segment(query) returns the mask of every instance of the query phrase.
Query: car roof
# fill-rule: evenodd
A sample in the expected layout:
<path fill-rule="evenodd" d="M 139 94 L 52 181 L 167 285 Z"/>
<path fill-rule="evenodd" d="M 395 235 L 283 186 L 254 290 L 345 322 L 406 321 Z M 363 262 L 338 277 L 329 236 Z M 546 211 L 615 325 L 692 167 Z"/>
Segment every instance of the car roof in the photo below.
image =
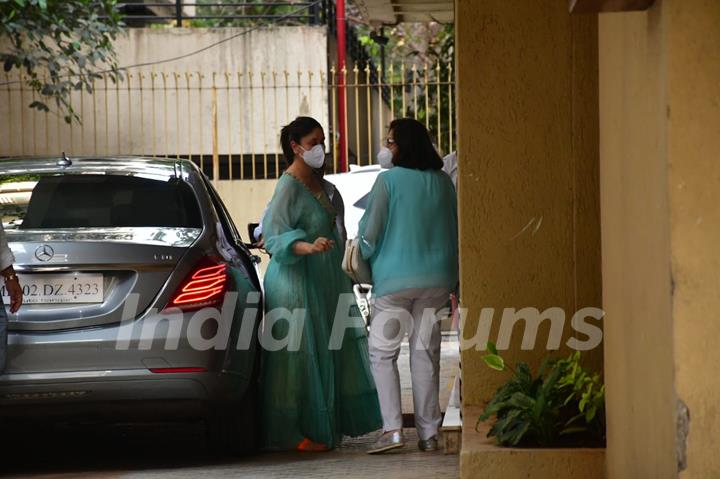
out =
<path fill-rule="evenodd" d="M 167 178 L 185 176 L 191 172 L 197 172 L 198 170 L 195 164 L 189 160 L 183 159 L 156 158 L 137 156 L 115 156 L 95 157 L 70 157 L 71 164 L 65 167 L 60 164 L 62 157 L 13 157 L 0 160 L 0 174 L 21 174 L 63 172 L 68 173 L 88 173 L 94 171 L 110 174 L 133 174 Z"/>

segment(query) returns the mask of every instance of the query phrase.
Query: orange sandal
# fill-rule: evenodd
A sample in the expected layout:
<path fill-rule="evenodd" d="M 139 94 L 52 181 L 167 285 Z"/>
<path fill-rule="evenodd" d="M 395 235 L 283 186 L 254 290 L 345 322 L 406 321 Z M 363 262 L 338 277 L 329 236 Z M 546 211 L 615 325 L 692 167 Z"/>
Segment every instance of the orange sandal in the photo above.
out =
<path fill-rule="evenodd" d="M 296 446 L 296 450 L 304 452 L 324 452 L 330 450 L 327 446 L 323 444 L 314 442 L 307 438 L 305 438 Z"/>

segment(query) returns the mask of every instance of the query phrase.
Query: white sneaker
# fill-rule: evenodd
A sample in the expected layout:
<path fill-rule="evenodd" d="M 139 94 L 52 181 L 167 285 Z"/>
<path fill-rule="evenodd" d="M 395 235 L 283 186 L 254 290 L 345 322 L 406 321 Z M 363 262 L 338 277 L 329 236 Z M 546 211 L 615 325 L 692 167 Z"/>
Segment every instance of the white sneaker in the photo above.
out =
<path fill-rule="evenodd" d="M 402 430 L 384 432 L 376 441 L 373 445 L 367 452 L 369 454 L 378 454 L 398 448 L 401 448 L 405 446 L 405 439 Z"/>

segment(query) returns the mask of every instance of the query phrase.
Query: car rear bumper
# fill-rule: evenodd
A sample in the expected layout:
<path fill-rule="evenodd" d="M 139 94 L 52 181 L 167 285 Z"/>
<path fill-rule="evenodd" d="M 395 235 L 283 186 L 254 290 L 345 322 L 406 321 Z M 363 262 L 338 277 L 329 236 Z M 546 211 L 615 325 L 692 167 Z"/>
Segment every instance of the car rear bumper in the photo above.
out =
<path fill-rule="evenodd" d="M 0 424 L 7 426 L 19 425 L 25 428 L 29 425 L 34 424 L 41 426 L 59 423 L 82 424 L 124 424 L 178 422 L 185 422 L 205 420 L 209 417 L 213 408 L 211 404 L 206 402 L 185 400 L 159 401 L 115 401 L 83 403 L 82 407 L 72 403 L 56 403 L 25 405 L 21 404 L 2 406 L 0 413 Z"/>
<path fill-rule="evenodd" d="M 247 390 L 247 381 L 216 372 L 156 374 L 148 370 L 136 370 L 90 371 L 50 373 L 7 374 L 0 376 L 0 418 L 17 416 L 25 411 L 35 415 L 45 412 L 63 414 L 73 412 L 86 417 L 90 413 L 100 415 L 115 414 L 115 410 L 127 410 L 132 417 L 134 412 L 140 413 L 157 408 L 157 413 L 164 417 L 168 413 L 190 416 L 203 415 L 206 411 L 205 405 L 213 403 L 240 401 Z"/>

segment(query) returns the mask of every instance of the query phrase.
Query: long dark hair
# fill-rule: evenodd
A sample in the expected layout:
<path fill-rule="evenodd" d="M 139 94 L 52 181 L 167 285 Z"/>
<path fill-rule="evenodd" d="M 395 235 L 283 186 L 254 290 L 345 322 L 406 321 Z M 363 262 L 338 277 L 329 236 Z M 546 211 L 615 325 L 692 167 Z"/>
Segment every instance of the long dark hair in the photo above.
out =
<path fill-rule="evenodd" d="M 322 127 L 318 121 L 313 118 L 304 116 L 300 116 L 287 125 L 282 128 L 280 139 L 285 160 L 288 166 L 294 162 L 295 154 L 291 145 L 292 140 L 293 142 L 300 143 L 301 139 L 311 133 L 318 128 L 322 129 Z"/>
<path fill-rule="evenodd" d="M 393 157 L 393 163 L 397 166 L 421 170 L 441 170 L 444 163 L 433 145 L 428 131 L 423 124 L 416 120 L 411 118 L 396 119 L 391 123 L 389 128 L 393 133 L 394 140 L 398 150 L 397 154 Z"/>

